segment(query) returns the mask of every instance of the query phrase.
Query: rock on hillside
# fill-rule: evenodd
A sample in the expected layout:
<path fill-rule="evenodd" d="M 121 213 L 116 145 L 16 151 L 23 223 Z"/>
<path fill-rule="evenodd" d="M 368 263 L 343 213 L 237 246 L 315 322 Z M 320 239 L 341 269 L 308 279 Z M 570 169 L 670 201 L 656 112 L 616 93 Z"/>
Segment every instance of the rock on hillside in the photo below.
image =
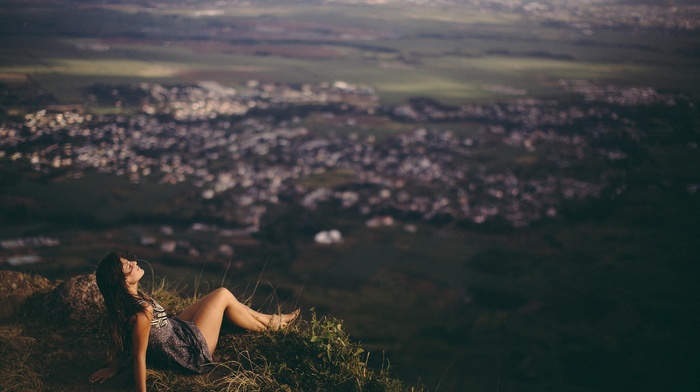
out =
<path fill-rule="evenodd" d="M 100 327 L 100 322 L 106 314 L 105 309 L 104 302 L 97 286 L 94 274 L 84 274 L 72 278 L 59 284 L 56 288 L 45 296 L 41 302 L 41 307 L 43 314 L 58 322 L 71 326 L 79 327 L 83 329 L 92 330 Z"/>
<path fill-rule="evenodd" d="M 3 316 L 0 320 L 0 390 L 41 390 L 61 392 L 85 390 L 99 390 L 105 392 L 133 390 L 133 377 L 126 372 L 105 385 L 93 389 L 87 381 L 89 374 L 106 363 L 105 317 L 106 313 L 101 295 L 97 287 L 94 274 L 80 275 L 64 281 L 53 282 L 45 278 L 12 271 L 0 271 L 0 310 Z"/>
<path fill-rule="evenodd" d="M 64 281 L 53 282 L 45 278 L 13 271 L 0 271 L 0 320 L 9 320 L 25 314 L 33 324 L 60 325 L 65 329 L 73 331 L 95 332 L 102 328 L 106 313 L 103 299 L 97 286 L 94 274 L 83 274 Z"/>

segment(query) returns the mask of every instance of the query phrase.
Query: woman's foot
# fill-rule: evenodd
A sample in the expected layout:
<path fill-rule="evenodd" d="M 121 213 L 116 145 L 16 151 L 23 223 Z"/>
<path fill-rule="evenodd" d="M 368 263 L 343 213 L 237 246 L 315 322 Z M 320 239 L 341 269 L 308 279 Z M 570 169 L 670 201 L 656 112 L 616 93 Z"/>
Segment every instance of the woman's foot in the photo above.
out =
<path fill-rule="evenodd" d="M 293 312 L 286 314 L 278 314 L 272 315 L 267 325 L 267 328 L 273 330 L 278 330 L 285 329 L 289 325 L 297 318 L 300 313 L 300 309 L 298 309 Z"/>

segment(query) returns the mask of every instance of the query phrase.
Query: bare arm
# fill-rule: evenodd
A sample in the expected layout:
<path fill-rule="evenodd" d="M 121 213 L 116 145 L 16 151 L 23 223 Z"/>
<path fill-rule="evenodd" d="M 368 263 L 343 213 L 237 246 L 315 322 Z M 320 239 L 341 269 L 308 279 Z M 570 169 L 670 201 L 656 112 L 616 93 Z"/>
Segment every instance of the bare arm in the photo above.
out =
<path fill-rule="evenodd" d="M 151 325 L 152 311 L 150 306 L 142 312 L 137 313 L 134 324 L 132 334 L 132 350 L 134 358 L 134 370 L 136 387 L 138 391 L 146 391 L 146 354 L 148 343 L 150 329 Z"/>

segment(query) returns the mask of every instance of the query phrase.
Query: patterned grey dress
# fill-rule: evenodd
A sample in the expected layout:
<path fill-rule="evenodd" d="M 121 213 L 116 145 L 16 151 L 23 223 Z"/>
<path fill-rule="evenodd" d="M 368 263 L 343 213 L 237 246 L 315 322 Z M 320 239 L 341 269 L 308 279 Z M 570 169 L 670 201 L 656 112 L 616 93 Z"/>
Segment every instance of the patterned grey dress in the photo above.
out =
<path fill-rule="evenodd" d="M 207 372 L 206 365 L 212 362 L 212 357 L 205 339 L 198 327 L 192 322 L 182 320 L 176 317 L 168 317 L 163 307 L 151 298 L 149 302 L 153 309 L 153 313 L 146 357 L 149 363 L 159 367 L 172 368 L 180 368 L 197 373 Z M 142 304 L 148 301 L 138 301 Z"/>

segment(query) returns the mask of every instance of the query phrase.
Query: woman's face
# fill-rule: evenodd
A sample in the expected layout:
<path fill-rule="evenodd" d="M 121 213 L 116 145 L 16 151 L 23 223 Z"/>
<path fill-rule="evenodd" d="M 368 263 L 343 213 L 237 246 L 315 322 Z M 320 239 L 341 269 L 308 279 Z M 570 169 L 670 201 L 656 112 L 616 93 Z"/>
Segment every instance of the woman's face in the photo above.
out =
<path fill-rule="evenodd" d="M 144 274 L 144 270 L 138 266 L 136 261 L 131 261 L 123 257 L 120 259 L 122 263 L 122 270 L 124 274 L 127 284 L 133 284 L 138 282 Z"/>

